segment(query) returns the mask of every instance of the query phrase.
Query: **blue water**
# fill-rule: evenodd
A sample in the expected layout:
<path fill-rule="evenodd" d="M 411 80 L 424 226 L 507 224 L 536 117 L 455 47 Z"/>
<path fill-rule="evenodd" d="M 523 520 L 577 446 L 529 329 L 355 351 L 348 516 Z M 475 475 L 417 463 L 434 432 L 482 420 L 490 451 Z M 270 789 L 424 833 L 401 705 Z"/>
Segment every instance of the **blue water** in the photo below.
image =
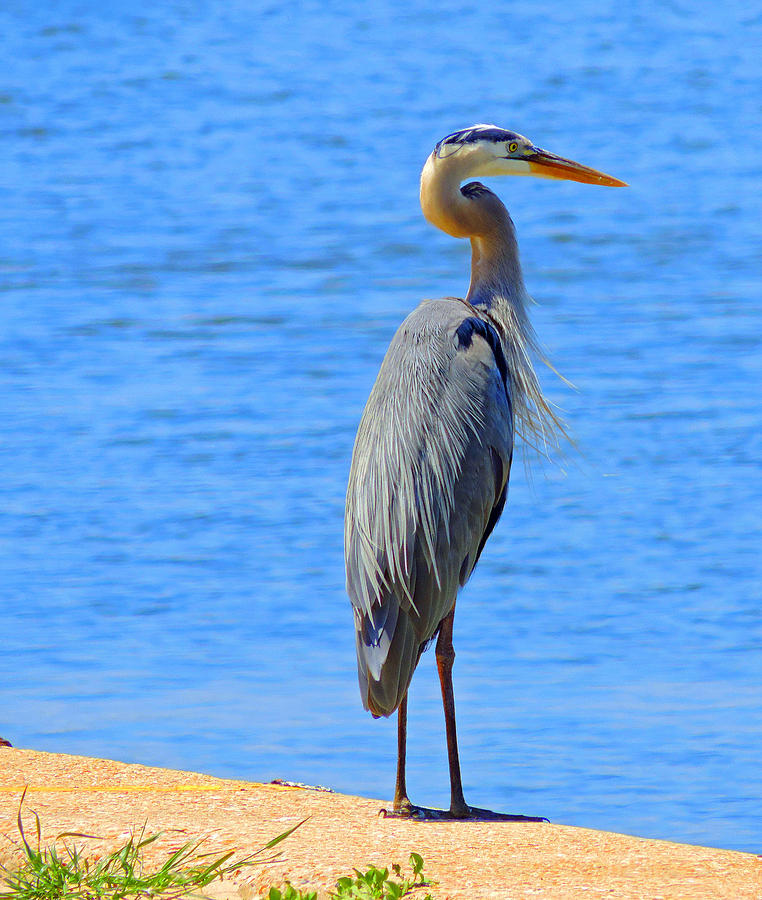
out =
<path fill-rule="evenodd" d="M 516 220 L 537 331 L 572 389 L 546 370 L 542 380 L 577 441 L 558 461 L 515 463 L 507 511 L 458 607 L 455 672 L 466 796 L 472 803 L 578 825 L 756 851 L 762 850 L 762 697 L 762 283 L 760 15 L 741 2 L 473 4 L 453 2 L 133 3 L 4 4 L 0 17 L 0 732 L 16 746 L 115 758 L 257 780 L 282 777 L 388 799 L 394 786 L 395 722 L 373 720 L 360 709 L 342 558 L 343 498 L 354 432 L 383 353 L 398 323 L 423 297 L 463 293 L 468 283 L 469 246 L 430 229 L 418 211 L 419 169 L 436 140 L 459 127 L 491 120 L 632 183 L 626 191 L 522 178 L 494 180 Z M 414 802 L 448 803 L 444 738 L 433 657 L 426 655 L 410 692 L 409 788 Z"/>

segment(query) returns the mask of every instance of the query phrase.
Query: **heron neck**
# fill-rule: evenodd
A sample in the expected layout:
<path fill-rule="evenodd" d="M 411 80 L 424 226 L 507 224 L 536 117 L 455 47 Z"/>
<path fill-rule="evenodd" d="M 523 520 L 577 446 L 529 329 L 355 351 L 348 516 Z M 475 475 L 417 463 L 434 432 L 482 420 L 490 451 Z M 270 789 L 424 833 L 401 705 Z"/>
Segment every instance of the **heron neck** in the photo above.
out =
<path fill-rule="evenodd" d="M 459 238 L 470 237 L 478 228 L 478 223 L 474 221 L 474 210 L 471 205 L 461 193 L 460 185 L 468 176 L 468 172 L 459 157 L 439 161 L 433 152 L 428 159 L 421 174 L 420 191 L 420 203 L 425 218 L 433 225 L 451 236 Z"/>
<path fill-rule="evenodd" d="M 481 311 L 500 332 L 510 380 L 510 395 L 518 430 L 529 443 L 542 448 L 557 441 L 557 434 L 563 427 L 543 397 L 542 390 L 532 365 L 532 354 L 542 357 L 528 315 L 529 296 L 523 282 L 515 230 L 508 211 L 496 195 L 477 182 L 459 187 L 468 177 L 479 172 L 469 168 L 468 160 L 457 155 L 441 160 L 432 152 L 424 167 L 421 178 L 421 204 L 424 215 L 429 222 L 454 237 L 471 239 L 472 251 L 471 281 L 466 301 Z"/>
<path fill-rule="evenodd" d="M 429 222 L 454 237 L 470 238 L 472 247 L 471 281 L 466 300 L 473 305 L 488 308 L 497 318 L 506 304 L 518 311 L 524 309 L 526 295 L 519 259 L 515 230 L 508 211 L 496 195 L 477 182 L 460 187 L 472 171 L 468 159 L 455 156 L 442 160 L 431 154 L 422 171 L 420 196 L 422 211 Z"/>
<path fill-rule="evenodd" d="M 515 232 L 506 210 L 506 222 L 502 223 L 496 221 L 494 229 L 490 233 L 471 236 L 472 257 L 471 264 L 471 280 L 466 300 L 473 305 L 484 307 L 499 315 L 501 308 L 507 305 L 515 311 L 524 310 L 526 299 L 526 291 L 521 270 Z"/>

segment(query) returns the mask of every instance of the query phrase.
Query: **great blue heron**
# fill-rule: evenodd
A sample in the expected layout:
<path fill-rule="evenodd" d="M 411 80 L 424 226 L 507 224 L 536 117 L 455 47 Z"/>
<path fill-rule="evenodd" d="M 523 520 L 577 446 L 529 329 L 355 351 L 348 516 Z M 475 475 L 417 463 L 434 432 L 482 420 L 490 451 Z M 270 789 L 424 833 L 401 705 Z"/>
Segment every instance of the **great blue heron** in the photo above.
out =
<path fill-rule="evenodd" d="M 421 653 L 437 634 L 436 658 L 444 706 L 451 788 L 450 817 L 461 818 L 494 814 L 467 806 L 463 794 L 457 745 L 452 679 L 454 653 L 452 639 L 456 594 L 469 578 L 504 507 L 514 442 L 514 427 L 530 440 L 553 434 L 558 422 L 544 399 L 530 359 L 537 347 L 526 309 L 530 299 L 523 282 L 513 221 L 500 199 L 480 182 L 461 183 L 472 176 L 527 175 L 612 186 L 625 184 L 598 171 L 540 149 L 522 135 L 490 125 L 477 125 L 444 137 L 427 159 L 421 176 L 420 199 L 425 219 L 455 238 L 470 238 L 472 251 L 470 288 L 465 299 L 426 300 L 403 321 L 389 347 L 363 414 L 355 441 L 346 499 L 345 548 L 347 587 L 354 613 L 359 680 L 363 704 L 376 718 L 398 712 L 398 762 L 393 811 L 404 816 L 432 813 L 409 803 L 405 778 L 407 692 Z"/>

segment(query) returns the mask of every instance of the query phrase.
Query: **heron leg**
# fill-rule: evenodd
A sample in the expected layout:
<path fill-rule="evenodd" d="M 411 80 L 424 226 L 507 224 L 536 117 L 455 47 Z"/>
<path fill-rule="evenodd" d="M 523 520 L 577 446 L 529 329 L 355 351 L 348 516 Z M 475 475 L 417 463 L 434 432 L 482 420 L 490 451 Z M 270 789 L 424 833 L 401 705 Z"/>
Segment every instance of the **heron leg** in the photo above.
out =
<path fill-rule="evenodd" d="M 452 644 L 454 609 L 442 623 L 436 649 L 436 656 L 442 691 L 445 714 L 451 786 L 451 805 L 449 811 L 413 806 L 407 795 L 405 768 L 406 763 L 407 709 L 407 693 L 398 708 L 398 761 L 393 810 L 382 809 L 378 813 L 385 816 L 428 820 L 461 819 L 469 818 L 484 821 L 543 822 L 547 819 L 498 813 L 489 810 L 467 806 L 463 796 L 455 724 L 454 702 L 451 673 L 455 655 Z"/>
<path fill-rule="evenodd" d="M 397 771 L 393 809 L 397 812 L 410 810 L 412 806 L 407 795 L 406 782 L 406 744 L 407 722 L 407 692 L 398 709 L 398 752 Z"/>
<path fill-rule="evenodd" d="M 455 606 L 441 623 L 436 649 L 436 658 L 441 688 L 445 720 L 451 790 L 450 814 L 456 818 L 464 818 L 469 816 L 471 811 L 465 801 L 463 793 L 457 741 L 454 696 L 452 680 L 452 671 L 455 655 L 452 639 Z"/>

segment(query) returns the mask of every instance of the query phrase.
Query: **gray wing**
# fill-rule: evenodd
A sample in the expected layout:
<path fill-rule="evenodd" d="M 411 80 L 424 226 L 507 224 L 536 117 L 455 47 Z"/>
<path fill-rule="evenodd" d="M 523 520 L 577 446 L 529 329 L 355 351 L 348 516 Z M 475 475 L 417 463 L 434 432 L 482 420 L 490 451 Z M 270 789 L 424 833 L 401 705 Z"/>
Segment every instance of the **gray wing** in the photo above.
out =
<path fill-rule="evenodd" d="M 405 319 L 390 345 L 362 416 L 355 444 L 347 492 L 345 528 L 346 587 L 354 609 L 359 679 L 363 703 L 375 715 L 390 715 L 403 699 L 423 648 L 454 605 L 459 585 L 465 584 L 503 507 L 513 450 L 513 419 L 505 361 L 498 333 L 461 300 L 426 301 Z"/>

